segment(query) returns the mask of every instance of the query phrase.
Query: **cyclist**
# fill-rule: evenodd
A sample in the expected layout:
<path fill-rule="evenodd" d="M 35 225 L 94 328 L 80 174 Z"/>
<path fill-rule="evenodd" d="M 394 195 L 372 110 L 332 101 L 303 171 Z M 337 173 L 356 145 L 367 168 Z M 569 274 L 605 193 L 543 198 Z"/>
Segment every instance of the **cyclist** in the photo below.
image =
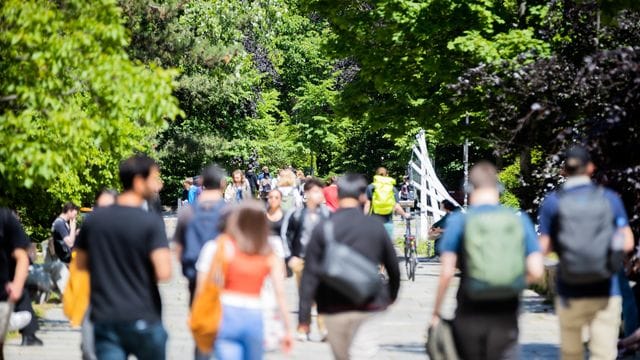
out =
<path fill-rule="evenodd" d="M 383 221 L 385 229 L 393 240 L 393 230 L 394 228 L 392 219 L 395 212 L 407 219 L 411 216 L 400 206 L 398 192 L 395 186 L 395 180 L 388 176 L 387 168 L 379 167 L 376 171 L 373 183 L 368 186 L 366 191 L 367 199 L 364 208 L 365 214 L 370 214 L 378 217 Z"/>

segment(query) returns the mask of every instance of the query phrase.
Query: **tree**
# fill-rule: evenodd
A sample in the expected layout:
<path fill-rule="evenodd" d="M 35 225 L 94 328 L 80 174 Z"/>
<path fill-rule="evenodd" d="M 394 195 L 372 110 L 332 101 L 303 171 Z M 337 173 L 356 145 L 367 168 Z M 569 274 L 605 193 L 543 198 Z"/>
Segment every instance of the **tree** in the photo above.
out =
<path fill-rule="evenodd" d="M 176 100 L 171 94 L 175 71 L 163 70 L 155 66 L 145 66 L 130 60 L 125 51 L 128 41 L 115 1 L 103 0 L 90 3 L 78 0 L 50 1 L 24 1 L 6 0 L 0 8 L 0 124 L 0 180 L 3 184 L 0 194 L 2 202 L 19 210 L 24 222 L 41 236 L 46 232 L 45 228 L 63 201 L 71 200 L 88 204 L 97 188 L 117 186 L 117 165 L 120 160 L 136 151 L 150 151 L 155 134 L 180 112 Z"/>

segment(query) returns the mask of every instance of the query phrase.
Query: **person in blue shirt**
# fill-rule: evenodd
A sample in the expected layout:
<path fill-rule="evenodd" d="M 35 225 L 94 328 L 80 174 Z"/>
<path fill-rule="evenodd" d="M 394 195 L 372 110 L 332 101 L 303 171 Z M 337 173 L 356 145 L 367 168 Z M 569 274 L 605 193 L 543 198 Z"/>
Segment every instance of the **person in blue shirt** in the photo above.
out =
<path fill-rule="evenodd" d="M 604 217 L 589 219 L 593 206 L 576 207 L 570 215 L 560 207 L 564 195 L 580 195 L 584 197 L 600 189 L 609 204 L 609 215 L 611 232 L 622 236 L 622 249 L 627 252 L 633 249 L 633 237 L 622 201 L 617 194 L 608 189 L 599 187 L 590 180 L 595 168 L 587 149 L 576 146 L 567 150 L 563 167 L 563 174 L 567 179 L 560 189 L 547 195 L 539 211 L 539 227 L 541 248 L 545 254 L 553 251 L 555 247 L 560 257 L 559 272 L 557 287 L 556 310 L 559 319 L 561 332 L 561 354 L 563 359 L 584 359 L 584 348 L 582 334 L 583 326 L 589 329 L 589 351 L 592 359 L 615 359 L 617 355 L 616 343 L 620 325 L 622 305 L 619 277 L 616 273 L 607 278 L 582 284 L 572 283 L 567 275 L 563 280 L 563 273 L 571 261 L 569 256 L 576 251 L 558 245 L 560 237 L 567 238 L 566 231 L 570 223 L 583 221 L 596 222 Z M 589 226 L 571 226 L 572 232 L 583 231 Z M 614 235 L 602 240 L 610 244 Z M 589 238 L 597 240 L 597 235 L 595 230 Z M 585 258 L 582 263 L 594 261 Z M 585 239 L 584 235 L 580 235 L 580 239 Z M 584 213 L 575 214 L 579 211 Z"/>
<path fill-rule="evenodd" d="M 519 358 L 518 347 L 518 318 L 519 298 L 518 294 L 501 299 L 480 300 L 471 298 L 466 287 L 469 281 L 465 264 L 465 225 L 470 213 L 487 215 L 492 214 L 499 216 L 510 210 L 499 204 L 500 193 L 498 186 L 497 170 L 493 164 L 481 161 L 470 170 L 470 183 L 473 188 L 470 194 L 470 206 L 467 213 L 455 212 L 448 217 L 447 228 L 442 237 L 440 246 L 441 258 L 441 273 L 431 322 L 431 326 L 436 326 L 440 320 L 440 311 L 446 292 L 459 264 L 461 271 L 461 281 L 457 296 L 457 306 L 453 323 L 453 331 L 457 349 L 461 358 L 477 360 L 488 359 L 515 359 Z M 523 241 L 522 260 L 524 264 L 526 280 L 531 283 L 541 278 L 544 270 L 542 258 L 534 227 L 527 215 L 523 214 L 519 216 L 522 228 L 521 234 L 525 239 L 512 239 L 516 241 Z M 490 249 L 501 254 L 504 249 Z"/>

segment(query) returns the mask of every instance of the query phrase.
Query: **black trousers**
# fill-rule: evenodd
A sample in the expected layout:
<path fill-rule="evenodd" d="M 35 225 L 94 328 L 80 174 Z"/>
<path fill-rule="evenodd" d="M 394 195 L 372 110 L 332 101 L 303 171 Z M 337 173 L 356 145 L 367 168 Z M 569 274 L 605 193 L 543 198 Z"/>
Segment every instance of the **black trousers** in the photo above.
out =
<path fill-rule="evenodd" d="M 35 334 L 39 327 L 36 315 L 33 309 L 31 300 L 29 294 L 28 290 L 25 288 L 22 296 L 15 306 L 14 310 L 15 312 L 22 311 L 29 311 L 32 316 L 31 322 L 24 328 L 19 331 L 24 336 L 30 336 Z"/>
<path fill-rule="evenodd" d="M 453 323 L 453 331 L 457 349 L 461 358 L 465 360 L 476 360 L 519 359 L 518 336 L 518 321 L 517 312 L 511 312 L 509 313 L 457 313 Z"/>

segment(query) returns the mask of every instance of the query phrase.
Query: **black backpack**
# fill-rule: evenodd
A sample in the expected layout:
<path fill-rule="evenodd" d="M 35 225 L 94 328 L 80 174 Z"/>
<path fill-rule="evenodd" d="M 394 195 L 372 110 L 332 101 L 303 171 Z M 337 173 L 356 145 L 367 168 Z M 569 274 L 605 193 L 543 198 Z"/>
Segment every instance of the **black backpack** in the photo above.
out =
<path fill-rule="evenodd" d="M 614 214 L 610 203 L 606 196 L 603 188 L 594 186 L 588 189 L 572 191 L 562 190 L 558 192 L 559 201 L 554 246 L 560 257 L 559 268 L 559 277 L 563 282 L 573 285 L 589 284 L 609 279 L 623 265 L 611 260 L 618 255 L 611 248 L 612 240 L 616 230 L 614 224 Z"/>

